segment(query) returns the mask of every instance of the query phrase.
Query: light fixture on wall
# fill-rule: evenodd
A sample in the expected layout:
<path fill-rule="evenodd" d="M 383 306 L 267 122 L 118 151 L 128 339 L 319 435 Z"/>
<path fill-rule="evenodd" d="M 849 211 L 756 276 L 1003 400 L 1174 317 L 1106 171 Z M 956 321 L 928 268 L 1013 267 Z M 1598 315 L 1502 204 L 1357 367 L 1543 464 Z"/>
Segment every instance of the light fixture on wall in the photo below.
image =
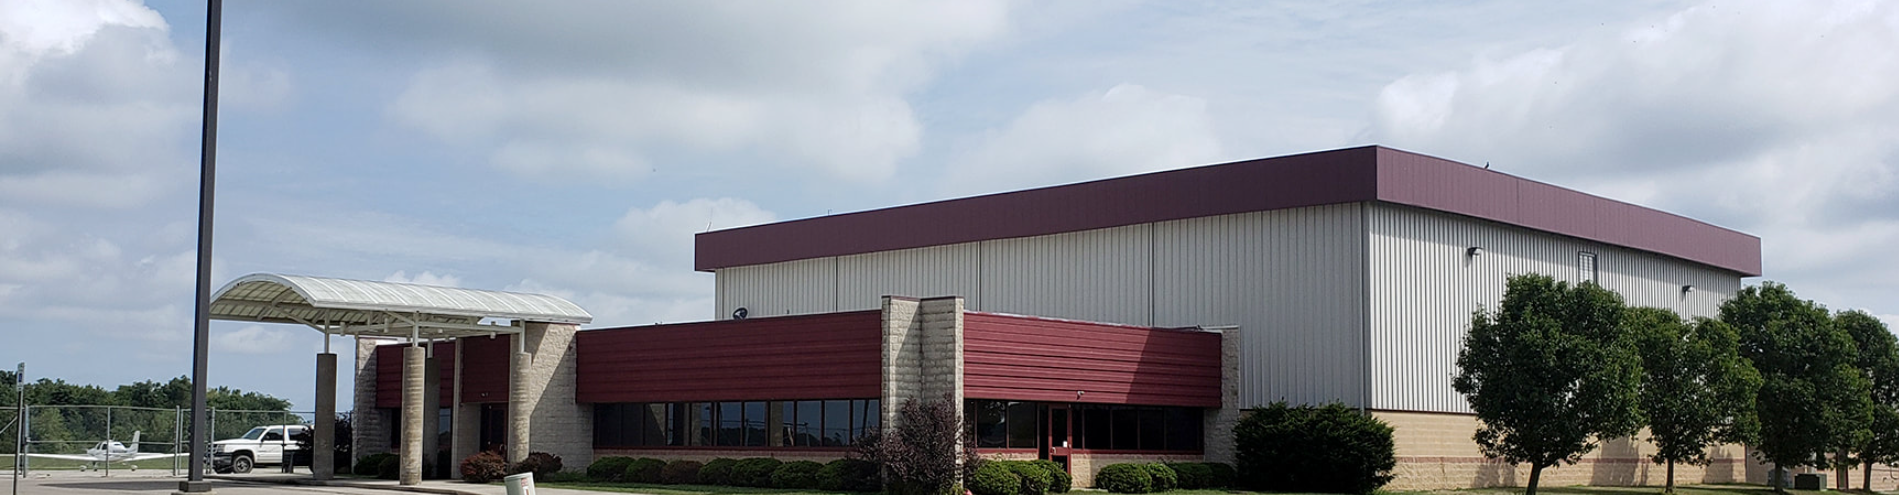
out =
<path fill-rule="evenodd" d="M 1486 251 L 1481 247 L 1474 246 L 1467 248 L 1466 253 L 1467 257 L 1475 258 L 1483 255 Z"/>
<path fill-rule="evenodd" d="M 733 311 L 732 316 L 732 320 L 742 320 L 746 319 L 749 315 L 749 310 L 743 307 L 739 307 Z"/>
<path fill-rule="evenodd" d="M 1684 294 L 1690 293 L 1695 291 L 1695 285 L 1683 285 L 1681 288 L 1681 292 Z"/>

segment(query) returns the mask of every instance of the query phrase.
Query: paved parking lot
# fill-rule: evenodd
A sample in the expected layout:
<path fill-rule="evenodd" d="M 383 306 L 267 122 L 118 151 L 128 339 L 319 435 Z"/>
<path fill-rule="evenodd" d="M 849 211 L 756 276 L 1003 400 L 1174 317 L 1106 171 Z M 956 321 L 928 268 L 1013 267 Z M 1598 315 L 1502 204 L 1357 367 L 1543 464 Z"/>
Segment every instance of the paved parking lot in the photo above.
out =
<path fill-rule="evenodd" d="M 331 494 L 388 495 L 394 493 L 417 492 L 468 495 L 505 495 L 505 488 L 499 484 L 477 485 L 445 480 L 426 481 L 414 487 L 398 487 L 395 481 L 350 479 L 334 481 L 332 486 L 311 486 L 286 483 L 292 478 L 308 480 L 308 473 L 286 475 L 272 472 L 233 476 L 217 476 L 209 479 L 218 495 L 305 494 Z M 144 470 L 136 472 L 114 470 L 109 478 L 100 472 L 57 471 L 34 471 L 19 480 L 19 495 L 31 495 L 170 493 L 177 490 L 182 477 L 171 477 L 169 472 Z M 597 495 L 597 492 L 540 488 L 536 495 Z M 10 495 L 12 479 L 10 472 L 0 471 L 0 495 Z"/>

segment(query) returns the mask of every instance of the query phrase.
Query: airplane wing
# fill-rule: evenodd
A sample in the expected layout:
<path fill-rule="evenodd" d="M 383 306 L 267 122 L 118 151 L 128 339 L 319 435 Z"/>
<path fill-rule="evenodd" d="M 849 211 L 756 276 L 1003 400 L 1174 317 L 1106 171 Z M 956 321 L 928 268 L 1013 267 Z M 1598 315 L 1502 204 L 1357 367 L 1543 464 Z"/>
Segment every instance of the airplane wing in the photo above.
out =
<path fill-rule="evenodd" d="M 119 458 L 120 461 L 137 461 L 154 459 L 189 456 L 188 453 L 138 453 Z"/>
<path fill-rule="evenodd" d="M 25 453 L 20 455 L 32 458 L 56 459 L 63 460 L 70 460 L 88 462 L 96 462 L 102 459 L 91 455 L 45 454 Z"/>

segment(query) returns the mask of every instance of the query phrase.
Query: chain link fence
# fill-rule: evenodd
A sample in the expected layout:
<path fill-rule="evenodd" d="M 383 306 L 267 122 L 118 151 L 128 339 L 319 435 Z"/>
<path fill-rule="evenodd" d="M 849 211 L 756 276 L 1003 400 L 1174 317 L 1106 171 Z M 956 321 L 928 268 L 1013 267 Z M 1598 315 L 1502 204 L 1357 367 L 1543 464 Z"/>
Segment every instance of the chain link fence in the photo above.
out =
<path fill-rule="evenodd" d="M 36 458 L 27 454 L 89 455 L 88 450 L 97 448 L 101 442 L 116 441 L 139 453 L 189 454 L 190 410 L 102 405 L 29 405 L 24 423 L 18 424 L 16 407 L 0 407 L 0 436 L 0 443 L 11 458 L 5 465 L 28 471 L 36 469 L 85 469 L 89 467 L 112 469 L 111 463 L 90 463 L 72 460 Z M 314 412 L 302 412 L 210 409 L 207 416 L 211 441 L 238 438 L 257 426 L 312 423 Z M 139 461 L 130 464 L 138 467 L 171 469 L 175 476 L 185 469 L 189 459 L 182 454 L 171 457 Z M 17 441 L 19 429 L 25 429 L 26 443 Z"/>

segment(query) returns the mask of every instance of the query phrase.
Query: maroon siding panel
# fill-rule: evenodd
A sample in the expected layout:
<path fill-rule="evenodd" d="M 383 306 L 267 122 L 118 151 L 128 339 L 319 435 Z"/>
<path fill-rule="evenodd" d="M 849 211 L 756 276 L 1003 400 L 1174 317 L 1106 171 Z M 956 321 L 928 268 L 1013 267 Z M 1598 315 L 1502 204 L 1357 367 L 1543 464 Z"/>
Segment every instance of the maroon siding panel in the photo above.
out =
<path fill-rule="evenodd" d="M 407 344 L 379 345 L 374 351 L 377 359 L 376 380 L 376 408 L 399 408 L 401 399 L 400 395 L 403 359 L 402 350 Z M 439 404 L 445 405 L 452 404 L 454 381 L 454 359 L 456 348 L 455 343 L 438 343 L 434 346 L 440 380 L 439 395 Z"/>
<path fill-rule="evenodd" d="M 511 335 L 500 335 L 495 337 L 472 337 L 460 339 L 467 352 L 463 359 L 462 379 L 463 383 L 462 398 L 463 403 L 483 403 L 506 402 L 508 395 L 508 378 L 514 346 Z"/>
<path fill-rule="evenodd" d="M 1147 328 L 972 312 L 965 314 L 965 396 L 974 399 L 988 399 L 1214 407 L 1221 406 L 1221 337 L 1217 333 Z"/>
<path fill-rule="evenodd" d="M 851 312 L 582 331 L 578 335 L 578 402 L 644 402 L 872 398 L 880 396 L 882 375 L 882 315 L 880 311 Z"/>
<path fill-rule="evenodd" d="M 1230 163 L 998 194 L 814 218 L 697 234 L 695 245 L 695 270 L 708 271 L 730 267 L 997 239 L 1043 235 L 1200 217 L 1340 203 L 1381 201 L 1427 208 L 1654 252 L 1754 276 L 1760 273 L 1759 238 L 1675 215 L 1425 155 L 1373 146 Z"/>

